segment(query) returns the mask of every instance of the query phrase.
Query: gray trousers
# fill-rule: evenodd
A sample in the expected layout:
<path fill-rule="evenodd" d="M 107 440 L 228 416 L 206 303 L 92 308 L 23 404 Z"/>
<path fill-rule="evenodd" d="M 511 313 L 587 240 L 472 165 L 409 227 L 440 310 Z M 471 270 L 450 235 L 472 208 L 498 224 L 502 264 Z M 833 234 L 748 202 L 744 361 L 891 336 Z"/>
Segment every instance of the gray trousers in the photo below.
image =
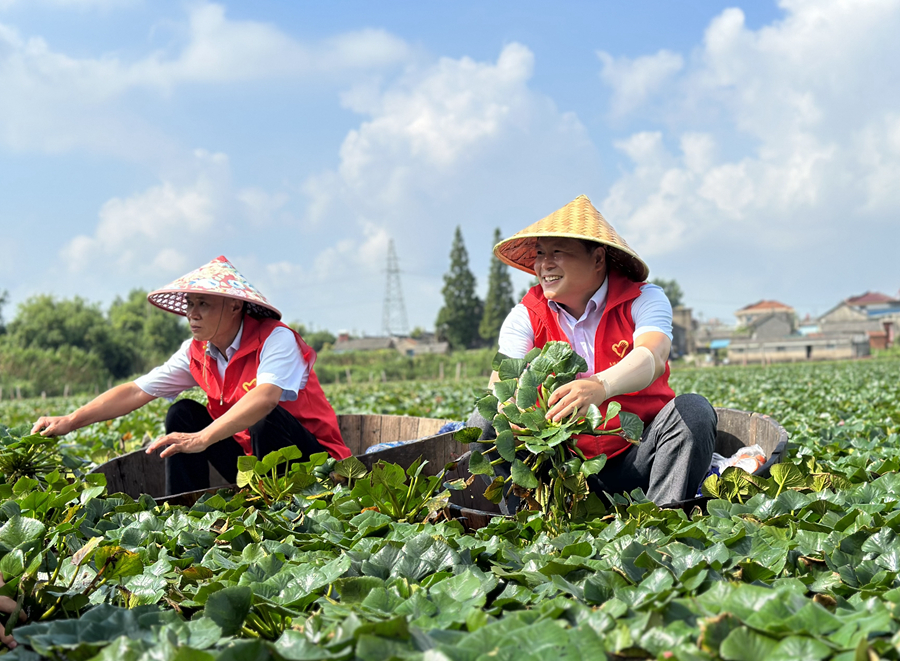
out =
<path fill-rule="evenodd" d="M 601 472 L 587 479 L 590 489 L 599 495 L 606 493 L 627 493 L 639 487 L 656 505 L 664 505 L 692 498 L 709 469 L 716 438 L 717 415 L 709 402 L 700 395 L 692 393 L 677 396 L 662 409 L 644 431 L 640 445 L 631 447 L 621 454 L 609 460 Z M 478 415 L 477 408 L 466 424 L 483 428 L 482 438 L 494 438 L 495 434 L 491 422 Z M 501 503 L 501 509 L 507 514 L 517 509 L 518 499 L 508 494 L 507 502 Z M 496 467 L 498 474 L 508 475 L 509 465 Z"/>

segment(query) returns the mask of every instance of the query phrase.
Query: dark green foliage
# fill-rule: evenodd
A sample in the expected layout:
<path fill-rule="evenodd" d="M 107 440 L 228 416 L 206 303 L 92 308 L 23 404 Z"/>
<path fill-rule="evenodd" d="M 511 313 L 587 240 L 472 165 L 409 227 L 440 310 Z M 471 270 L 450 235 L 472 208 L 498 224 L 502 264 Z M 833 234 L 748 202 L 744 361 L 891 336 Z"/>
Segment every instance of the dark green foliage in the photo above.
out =
<path fill-rule="evenodd" d="M 334 334 L 327 330 L 319 330 L 315 331 L 306 329 L 305 325 L 298 322 L 294 322 L 289 325 L 303 338 L 305 342 L 317 352 L 320 352 L 327 345 L 334 345 L 336 338 Z"/>
<path fill-rule="evenodd" d="M 5 334 L 6 330 L 3 315 L 3 308 L 8 301 L 9 294 L 7 290 L 3 290 L 0 294 L 0 335 Z"/>
<path fill-rule="evenodd" d="M 672 308 L 682 305 L 683 299 L 683 291 L 675 279 L 667 280 L 660 278 L 653 278 L 650 282 L 661 287 L 669 300 Z"/>
<path fill-rule="evenodd" d="M 118 341 L 122 341 L 135 348 L 133 362 L 127 375 L 146 372 L 167 360 L 171 355 L 190 334 L 189 330 L 182 317 L 162 310 L 150 304 L 147 300 L 147 291 L 136 289 L 131 291 L 125 300 L 117 297 L 109 309 L 108 317 L 114 333 Z"/>
<path fill-rule="evenodd" d="M 483 304 L 476 294 L 476 280 L 469 267 L 469 262 L 460 227 L 457 225 L 450 255 L 450 269 L 444 276 L 444 286 L 442 290 L 444 305 L 439 312 L 436 322 L 436 332 L 442 338 L 448 341 L 453 349 L 471 348 L 479 342 L 478 330 L 483 310 Z"/>
<path fill-rule="evenodd" d="M 479 328 L 479 336 L 489 344 L 496 344 L 498 339 L 501 326 L 506 317 L 515 304 L 513 297 L 512 284 L 509 273 L 509 267 L 492 255 L 488 280 L 488 287 L 483 314 Z M 499 228 L 495 228 L 494 245 L 500 242 L 502 236 Z"/>

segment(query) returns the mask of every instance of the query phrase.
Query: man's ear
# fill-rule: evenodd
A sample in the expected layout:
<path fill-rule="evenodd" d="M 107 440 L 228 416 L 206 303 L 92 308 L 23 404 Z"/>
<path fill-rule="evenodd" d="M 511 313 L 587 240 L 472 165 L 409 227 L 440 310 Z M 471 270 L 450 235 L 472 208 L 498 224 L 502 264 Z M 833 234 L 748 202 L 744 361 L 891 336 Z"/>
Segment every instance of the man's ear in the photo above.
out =
<path fill-rule="evenodd" d="M 605 265 L 607 251 L 605 246 L 601 246 L 594 249 L 594 257 L 598 266 L 602 266 Z"/>

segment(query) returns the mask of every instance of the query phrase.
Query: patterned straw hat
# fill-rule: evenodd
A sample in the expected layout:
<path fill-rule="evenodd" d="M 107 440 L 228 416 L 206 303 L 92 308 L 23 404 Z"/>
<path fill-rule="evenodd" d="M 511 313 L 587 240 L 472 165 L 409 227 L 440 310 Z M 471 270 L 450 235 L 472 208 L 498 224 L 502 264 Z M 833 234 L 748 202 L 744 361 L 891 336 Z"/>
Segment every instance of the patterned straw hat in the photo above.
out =
<path fill-rule="evenodd" d="M 643 282 L 649 274 L 649 268 L 616 232 L 584 194 L 553 213 L 494 246 L 494 255 L 503 262 L 527 273 L 534 274 L 533 266 L 536 254 L 536 238 L 541 237 L 558 237 L 590 240 L 607 246 L 607 258 L 610 264 L 633 281 Z"/>
<path fill-rule="evenodd" d="M 179 278 L 165 287 L 152 292 L 148 296 L 149 302 L 164 310 L 185 316 L 187 307 L 185 297 L 186 293 L 211 294 L 240 300 L 247 303 L 247 312 L 256 317 L 270 317 L 280 320 L 282 315 L 279 310 L 272 306 L 258 290 L 246 280 L 224 256 L 220 256 L 207 264 Z"/>

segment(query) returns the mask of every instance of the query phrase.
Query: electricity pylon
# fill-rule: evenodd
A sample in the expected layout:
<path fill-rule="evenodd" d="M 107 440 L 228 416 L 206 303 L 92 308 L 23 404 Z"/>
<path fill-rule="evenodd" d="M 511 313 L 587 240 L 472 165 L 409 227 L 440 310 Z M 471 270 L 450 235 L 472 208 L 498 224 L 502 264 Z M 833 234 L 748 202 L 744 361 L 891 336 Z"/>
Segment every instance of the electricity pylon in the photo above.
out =
<path fill-rule="evenodd" d="M 382 332 L 384 336 L 404 336 L 408 334 L 408 326 L 400 279 L 400 271 L 394 245 L 393 239 L 389 239 L 386 288 L 383 306 L 383 323 Z"/>

